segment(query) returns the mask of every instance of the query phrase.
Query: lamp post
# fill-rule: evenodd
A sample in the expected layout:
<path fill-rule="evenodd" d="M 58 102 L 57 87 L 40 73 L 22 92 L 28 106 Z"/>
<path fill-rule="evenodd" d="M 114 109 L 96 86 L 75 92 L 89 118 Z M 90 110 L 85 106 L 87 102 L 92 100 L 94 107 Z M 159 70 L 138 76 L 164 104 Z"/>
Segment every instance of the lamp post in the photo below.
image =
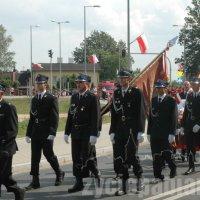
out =
<path fill-rule="evenodd" d="M 131 65 L 130 54 L 130 0 L 127 0 L 127 43 L 128 57 L 128 65 L 129 69 L 131 69 Z"/>
<path fill-rule="evenodd" d="M 187 76 L 186 75 L 186 59 L 185 48 L 186 42 L 185 37 L 185 33 L 183 36 L 183 53 L 184 65 L 184 69 L 185 79 L 185 81 Z M 182 25 L 174 24 L 173 27 L 178 27 L 183 28 L 186 26 Z"/>
<path fill-rule="evenodd" d="M 37 28 L 41 26 L 39 25 L 30 25 L 30 71 L 31 75 L 30 82 L 30 94 L 32 97 L 32 92 L 33 82 L 33 78 L 32 63 L 32 32 L 33 28 Z"/>
<path fill-rule="evenodd" d="M 98 8 L 102 6 L 96 5 L 89 5 L 91 6 L 87 5 L 89 6 L 84 6 L 84 68 L 85 74 L 87 74 L 86 61 L 86 8 L 91 7 Z"/>
<path fill-rule="evenodd" d="M 61 71 L 62 69 L 61 64 L 62 66 L 61 56 L 62 52 L 60 51 L 62 51 L 61 46 L 61 24 L 68 23 L 70 22 L 68 21 L 59 21 L 51 20 L 51 22 L 56 23 L 58 24 L 59 30 L 59 81 L 60 79 L 59 84 L 60 82 L 59 86 L 60 94 L 61 96 L 62 86 L 62 82 Z"/>

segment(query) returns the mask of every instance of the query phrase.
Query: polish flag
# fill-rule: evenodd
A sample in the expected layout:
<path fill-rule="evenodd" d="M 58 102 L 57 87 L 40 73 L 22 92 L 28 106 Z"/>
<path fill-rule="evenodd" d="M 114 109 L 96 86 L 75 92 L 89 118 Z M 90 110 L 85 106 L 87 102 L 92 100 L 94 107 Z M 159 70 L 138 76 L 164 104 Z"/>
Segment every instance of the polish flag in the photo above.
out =
<path fill-rule="evenodd" d="M 35 71 L 36 70 L 43 69 L 42 65 L 38 63 L 34 64 L 33 62 L 32 67 Z"/>
<path fill-rule="evenodd" d="M 142 54 L 146 53 L 149 47 L 148 48 L 148 44 L 145 34 L 143 34 L 138 37 L 136 39 L 139 45 L 140 50 Z"/>
<path fill-rule="evenodd" d="M 99 61 L 96 55 L 94 54 L 88 57 L 88 62 L 92 64 L 95 64 L 99 62 Z"/>

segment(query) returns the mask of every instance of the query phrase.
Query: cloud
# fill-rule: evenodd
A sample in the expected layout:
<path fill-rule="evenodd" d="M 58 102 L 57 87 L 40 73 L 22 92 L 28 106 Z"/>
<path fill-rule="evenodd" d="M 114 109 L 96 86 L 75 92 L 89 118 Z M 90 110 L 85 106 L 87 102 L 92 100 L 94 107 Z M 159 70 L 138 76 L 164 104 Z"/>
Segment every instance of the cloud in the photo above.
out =
<path fill-rule="evenodd" d="M 65 62 L 77 45 L 78 47 L 83 38 L 83 17 L 84 5 L 100 5 L 101 8 L 86 8 L 87 18 L 87 34 L 88 36 L 93 29 L 100 30 L 110 33 L 116 40 L 122 39 L 126 42 L 127 32 L 127 1 L 123 0 L 1 0 L 0 15 L 1 23 L 7 28 L 8 34 L 12 35 L 14 42 L 10 48 L 16 52 L 17 69 L 21 69 L 23 65 L 27 69 L 30 65 L 30 33 L 29 31 L 30 25 L 40 24 L 41 27 L 33 30 L 33 56 L 34 62 L 49 62 L 47 51 L 52 48 L 55 56 L 54 60 L 55 62 L 58 55 L 58 25 L 50 22 L 51 19 L 61 21 L 69 20 L 71 24 L 62 24 L 62 49 L 64 60 Z M 130 2 L 130 11 L 131 41 L 144 31 L 147 36 L 151 52 L 152 51 L 161 51 L 164 47 L 169 39 L 177 35 L 179 30 L 171 27 L 174 24 L 183 24 L 186 13 L 185 8 L 190 4 L 191 0 L 186 1 L 180 0 L 135 0 Z M 137 61 L 136 66 L 143 66 L 145 65 L 144 61 L 149 59 L 140 58 L 142 56 L 134 56 Z M 135 52 L 139 51 L 137 44 L 135 42 L 131 47 L 131 51 Z M 178 51 L 175 51 L 176 56 Z"/>

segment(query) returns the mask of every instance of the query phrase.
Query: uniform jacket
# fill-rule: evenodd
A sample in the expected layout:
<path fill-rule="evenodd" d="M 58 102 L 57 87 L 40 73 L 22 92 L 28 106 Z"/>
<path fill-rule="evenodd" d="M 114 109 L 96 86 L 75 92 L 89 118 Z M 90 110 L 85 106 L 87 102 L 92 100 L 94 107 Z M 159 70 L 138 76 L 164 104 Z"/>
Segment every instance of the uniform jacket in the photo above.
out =
<path fill-rule="evenodd" d="M 84 139 L 88 140 L 90 136 L 97 136 L 98 134 L 100 118 L 100 108 L 99 104 L 98 99 L 95 95 L 88 90 L 85 93 L 81 99 L 79 99 L 79 93 L 72 94 L 70 106 L 68 113 L 68 116 L 65 129 L 65 134 L 69 135 L 71 134 L 72 139 Z"/>
<path fill-rule="evenodd" d="M 144 132 L 145 126 L 145 107 L 144 98 L 142 92 L 138 89 L 131 86 L 130 86 L 127 91 L 123 97 L 121 88 L 119 88 L 114 91 L 112 104 L 111 107 L 111 120 L 110 133 L 115 133 L 116 135 L 121 134 L 123 135 L 124 129 L 124 128 L 128 128 L 128 130 L 132 129 L 133 133 L 137 134 L 139 132 Z"/>
<path fill-rule="evenodd" d="M 192 131 L 194 125 L 198 124 L 199 126 L 200 124 L 200 95 L 197 96 L 199 97 L 194 97 L 193 93 L 190 93 L 187 97 L 185 104 L 185 107 L 182 120 L 181 122 L 182 128 L 183 126 L 186 131 Z"/>
<path fill-rule="evenodd" d="M 5 151 L 12 155 L 18 150 L 17 147 L 16 141 L 15 141 L 18 131 L 18 118 L 15 106 L 9 103 L 4 100 L 3 99 L 0 103 L 0 152 Z"/>
<path fill-rule="evenodd" d="M 177 106 L 176 102 L 174 98 L 168 95 L 166 95 L 160 104 L 158 101 L 158 96 L 155 96 L 152 100 L 151 106 L 149 114 L 148 125 L 147 134 L 151 135 L 154 138 L 159 139 L 163 139 L 168 138 L 169 134 L 175 135 L 176 128 L 177 124 L 177 114 L 178 116 L 177 110 Z"/>
<path fill-rule="evenodd" d="M 30 137 L 33 139 L 45 139 L 50 135 L 56 135 L 57 128 L 58 126 L 59 116 L 58 101 L 56 97 L 48 92 L 46 92 L 41 100 L 39 100 L 37 95 L 34 96 L 31 103 L 30 118 L 27 129 L 26 136 Z"/>

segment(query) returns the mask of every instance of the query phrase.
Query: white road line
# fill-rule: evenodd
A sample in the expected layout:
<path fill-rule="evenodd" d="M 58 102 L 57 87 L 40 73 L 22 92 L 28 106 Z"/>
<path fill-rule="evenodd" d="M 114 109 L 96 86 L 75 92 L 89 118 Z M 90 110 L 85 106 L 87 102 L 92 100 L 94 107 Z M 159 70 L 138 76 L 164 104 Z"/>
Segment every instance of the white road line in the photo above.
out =
<path fill-rule="evenodd" d="M 154 196 L 144 199 L 145 200 L 155 200 L 160 198 L 163 197 L 170 195 L 174 193 L 176 193 L 188 188 L 192 187 L 196 185 L 200 184 L 200 180 L 195 182 L 194 182 L 178 188 L 168 191 L 158 195 Z M 171 196 L 170 199 L 171 200 Z"/>
<path fill-rule="evenodd" d="M 165 200 L 175 200 L 185 196 L 187 196 L 194 193 L 198 191 L 200 191 L 200 187 L 199 187 L 192 189 L 188 191 L 175 195 L 175 196 L 164 199 Z M 200 196 L 199 197 L 200 199 Z"/>

